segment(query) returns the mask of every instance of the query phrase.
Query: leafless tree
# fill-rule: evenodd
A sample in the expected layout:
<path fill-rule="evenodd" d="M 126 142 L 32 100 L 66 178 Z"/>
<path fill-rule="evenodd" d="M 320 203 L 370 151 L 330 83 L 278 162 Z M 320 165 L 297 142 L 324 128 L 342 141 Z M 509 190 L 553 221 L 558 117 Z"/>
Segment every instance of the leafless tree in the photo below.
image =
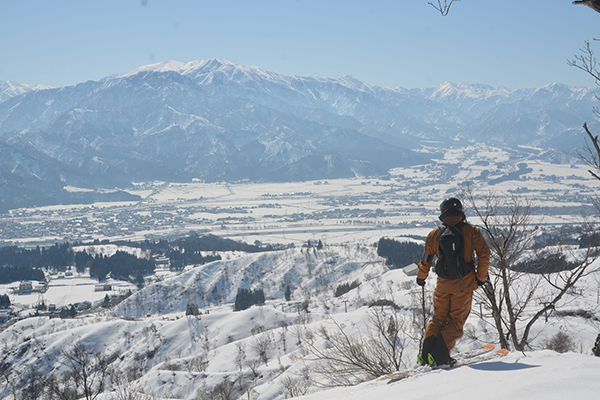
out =
<path fill-rule="evenodd" d="M 292 326 L 292 332 L 296 338 L 296 345 L 301 346 L 305 335 L 305 329 L 301 324 L 297 324 Z"/>
<path fill-rule="evenodd" d="M 2 391 L 0 389 L 0 395 L 4 392 L 10 392 L 15 399 L 16 397 L 16 384 L 15 380 L 11 378 L 12 372 L 12 366 L 9 362 L 2 361 L 0 364 L 0 376 L 4 383 Z"/>
<path fill-rule="evenodd" d="M 233 400 L 238 397 L 235 394 L 235 381 L 230 380 L 229 377 L 225 377 L 225 379 L 214 387 L 212 391 L 212 400 Z"/>
<path fill-rule="evenodd" d="M 202 351 L 201 350 L 200 354 L 194 356 L 190 358 L 186 361 L 186 365 L 189 372 L 203 372 L 207 369 L 209 362 L 209 356 L 208 352 Z"/>
<path fill-rule="evenodd" d="M 71 349 L 63 350 L 62 355 L 63 359 L 61 363 L 66 369 L 66 372 L 59 376 L 53 375 L 49 375 L 47 388 L 54 394 L 55 398 L 66 399 L 71 399 L 74 393 L 77 397 L 74 398 L 84 397 L 87 400 L 92 400 L 105 390 L 105 385 L 109 377 L 111 371 L 110 366 L 112 359 L 110 359 L 102 352 L 94 352 L 89 349 L 79 340 Z"/>
<path fill-rule="evenodd" d="M 20 398 L 23 400 L 33 400 L 42 399 L 44 394 L 45 382 L 44 376 L 33 366 L 29 366 L 21 377 L 19 386 L 21 387 L 21 394 Z"/>
<path fill-rule="evenodd" d="M 254 377 L 258 377 L 260 375 L 259 368 L 261 364 L 261 360 L 259 359 L 249 359 L 245 361 L 244 365 L 246 365 L 251 371 Z"/>
<path fill-rule="evenodd" d="M 483 292 L 476 292 L 480 299 L 492 313 L 501 346 L 509 349 L 509 341 L 516 350 L 525 350 L 529 345 L 529 338 L 535 323 L 554 309 L 568 292 L 583 278 L 593 272 L 588 268 L 597 256 L 594 248 L 588 248 L 578 256 L 574 253 L 569 255 L 577 261 L 564 267 L 549 264 L 564 263 L 565 246 L 554 246 L 552 251 L 547 249 L 541 252 L 532 251 L 536 230 L 532 218 L 532 202 L 514 195 L 500 195 L 489 193 L 476 198 L 468 186 L 465 190 L 465 201 L 481 222 L 481 228 L 486 235 L 492 254 L 489 281 L 484 285 Z M 525 274 L 522 265 L 528 265 L 532 268 Z"/>
<path fill-rule="evenodd" d="M 600 148 L 599 137 L 590 131 L 586 122 L 583 126 L 585 132 L 587 136 L 585 146 L 583 152 L 579 152 L 580 159 L 591 168 L 588 171 L 594 179 L 600 180 Z M 591 46 L 590 41 L 586 41 L 584 47 L 580 48 L 580 55 L 575 55 L 573 60 L 569 60 L 568 64 L 583 71 L 592 77 L 596 84 L 600 86 L 600 71 L 597 59 Z M 595 207 L 600 211 L 600 202 L 594 198 Z M 593 111 L 600 118 L 600 109 L 594 107 Z M 596 93 L 596 98 L 600 101 L 600 98 Z"/>
<path fill-rule="evenodd" d="M 246 354 L 246 343 L 242 341 L 240 341 L 236 344 L 237 354 L 236 352 L 235 362 L 238 367 L 239 367 L 239 371 L 242 372 L 243 366 L 244 366 L 247 355 Z"/>
<path fill-rule="evenodd" d="M 269 331 L 262 333 L 255 338 L 250 344 L 252 349 L 255 353 L 258 358 L 268 366 L 268 362 L 271 357 L 271 347 L 273 339 L 272 333 Z"/>
<path fill-rule="evenodd" d="M 330 317 L 331 329 L 324 326 L 314 333 L 314 337 L 325 341 L 325 348 L 317 346 L 315 341 L 308 342 L 309 360 L 319 361 L 313 370 L 328 379 L 331 386 L 348 386 L 376 378 L 383 375 L 399 370 L 404 366 L 403 355 L 407 340 L 410 340 L 406 332 L 404 319 L 398 311 L 393 308 L 382 309 L 374 306 L 370 311 L 369 322 L 363 332 L 355 327 L 351 330 L 354 334 L 348 333 L 345 327 Z"/>
<path fill-rule="evenodd" d="M 235 393 L 235 381 L 230 380 L 229 377 L 225 377 L 223 381 L 213 387 L 211 387 L 204 385 L 197 390 L 195 396 L 195 400 L 233 400 L 238 398 L 240 395 Z"/>
<path fill-rule="evenodd" d="M 432 2 L 428 2 L 428 4 L 435 8 L 436 10 L 440 12 L 442 16 L 447 16 L 453 3 L 460 0 L 444 0 L 442 4 L 442 0 L 437 0 L 437 2 L 436 3 Z"/>

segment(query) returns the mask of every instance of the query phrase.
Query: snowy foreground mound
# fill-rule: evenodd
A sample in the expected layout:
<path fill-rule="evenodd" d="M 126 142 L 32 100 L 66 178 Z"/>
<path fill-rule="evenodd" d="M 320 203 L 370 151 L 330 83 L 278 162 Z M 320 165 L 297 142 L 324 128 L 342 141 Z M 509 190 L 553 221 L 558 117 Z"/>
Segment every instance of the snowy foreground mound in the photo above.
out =
<path fill-rule="evenodd" d="M 550 351 L 537 351 L 524 354 L 514 352 L 501 360 L 491 361 L 447 371 L 435 371 L 391 384 L 379 382 L 369 382 L 355 387 L 335 389 L 298 398 L 305 400 L 367 400 L 428 399 L 462 400 L 480 398 L 488 400 L 529 399 L 559 400 L 579 398 L 596 399 L 599 394 L 600 358 L 572 353 L 560 354 Z"/>

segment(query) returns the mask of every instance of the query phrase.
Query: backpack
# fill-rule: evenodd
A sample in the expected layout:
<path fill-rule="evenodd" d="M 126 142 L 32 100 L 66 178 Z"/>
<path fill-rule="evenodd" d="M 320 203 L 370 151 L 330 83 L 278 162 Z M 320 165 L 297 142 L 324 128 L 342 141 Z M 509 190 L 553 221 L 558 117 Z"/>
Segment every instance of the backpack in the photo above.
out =
<path fill-rule="evenodd" d="M 467 224 L 461 222 L 454 226 L 444 224 L 440 227 L 439 240 L 439 252 L 440 256 L 435 266 L 435 271 L 439 277 L 447 279 L 460 279 L 474 269 L 474 262 L 467 263 L 464 258 L 464 236 L 461 228 Z"/>

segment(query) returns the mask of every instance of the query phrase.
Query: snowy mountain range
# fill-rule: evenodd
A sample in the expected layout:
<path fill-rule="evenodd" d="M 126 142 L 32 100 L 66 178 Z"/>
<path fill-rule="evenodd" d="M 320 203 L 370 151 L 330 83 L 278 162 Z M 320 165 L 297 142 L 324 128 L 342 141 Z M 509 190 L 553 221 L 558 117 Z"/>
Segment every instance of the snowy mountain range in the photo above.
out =
<path fill-rule="evenodd" d="M 89 187 L 123 187 L 134 181 L 160 180 L 185 181 L 193 179 L 289 181 L 379 175 L 393 167 L 419 164 L 427 160 L 423 154 L 413 151 L 426 143 L 443 147 L 459 140 L 478 141 L 510 146 L 532 145 L 572 152 L 582 142 L 581 125 L 593 120 L 594 90 L 557 84 L 535 89 L 512 90 L 487 86 L 445 83 L 434 89 L 394 89 L 372 85 L 350 76 L 334 78 L 288 76 L 256 67 L 236 65 L 223 59 L 187 62 L 170 61 L 144 66 L 128 73 L 60 88 L 44 88 L 0 82 L 0 176 L 5 184 L 0 191 L 4 209 L 12 206 L 75 201 L 61 190 L 66 185 Z"/>

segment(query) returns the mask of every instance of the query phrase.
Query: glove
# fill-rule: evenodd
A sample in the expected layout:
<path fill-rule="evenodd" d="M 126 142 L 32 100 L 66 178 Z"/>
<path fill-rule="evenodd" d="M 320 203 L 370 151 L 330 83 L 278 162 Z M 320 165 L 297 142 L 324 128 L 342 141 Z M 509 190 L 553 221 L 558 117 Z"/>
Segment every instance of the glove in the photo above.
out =
<path fill-rule="evenodd" d="M 476 282 L 478 286 L 479 287 L 483 286 L 487 281 L 482 281 L 476 278 Z"/>
<path fill-rule="evenodd" d="M 426 281 L 424 279 L 418 278 L 417 277 L 416 281 L 418 285 L 422 287 L 425 286 Z"/>

